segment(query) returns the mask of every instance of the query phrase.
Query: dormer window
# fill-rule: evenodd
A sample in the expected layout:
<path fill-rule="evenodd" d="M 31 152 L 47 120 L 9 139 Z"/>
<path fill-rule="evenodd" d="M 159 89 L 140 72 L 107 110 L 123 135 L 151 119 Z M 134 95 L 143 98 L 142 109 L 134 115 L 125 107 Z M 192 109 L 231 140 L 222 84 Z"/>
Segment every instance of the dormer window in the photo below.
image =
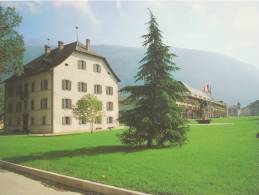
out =
<path fill-rule="evenodd" d="M 101 73 L 101 68 L 100 64 L 94 64 L 93 67 L 93 71 L 99 73 Z"/>
<path fill-rule="evenodd" d="M 78 60 L 78 69 L 86 70 L 86 62 L 82 60 Z"/>

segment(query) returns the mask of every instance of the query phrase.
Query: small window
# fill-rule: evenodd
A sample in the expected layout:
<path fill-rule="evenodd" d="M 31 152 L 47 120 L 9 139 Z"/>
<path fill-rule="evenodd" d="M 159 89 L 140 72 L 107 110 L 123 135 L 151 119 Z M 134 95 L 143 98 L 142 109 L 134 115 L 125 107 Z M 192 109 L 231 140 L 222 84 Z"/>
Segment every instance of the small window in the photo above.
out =
<path fill-rule="evenodd" d="M 10 102 L 8 105 L 8 111 L 10 114 L 13 110 L 13 106 Z"/>
<path fill-rule="evenodd" d="M 100 116 L 98 117 L 96 117 L 95 122 L 95 124 L 102 124 L 102 117 Z"/>
<path fill-rule="evenodd" d="M 48 105 L 48 99 L 46 98 L 42 98 L 41 101 L 41 109 L 47 109 Z"/>
<path fill-rule="evenodd" d="M 111 117 L 107 117 L 107 122 L 108 124 L 112 124 L 113 122 L 113 117 L 109 116 Z"/>
<path fill-rule="evenodd" d="M 65 66 L 68 66 L 67 62 L 66 64 L 65 62 Z"/>
<path fill-rule="evenodd" d="M 99 73 L 101 73 L 101 68 L 100 64 L 94 64 L 93 67 L 93 71 Z"/>
<path fill-rule="evenodd" d="M 21 124 L 21 118 L 19 116 L 17 119 L 17 126 L 20 126 Z"/>
<path fill-rule="evenodd" d="M 16 95 L 22 95 L 22 86 L 20 85 L 16 87 Z"/>
<path fill-rule="evenodd" d="M 86 70 L 86 62 L 82 60 L 79 60 L 78 63 L 78 69 Z"/>
<path fill-rule="evenodd" d="M 107 86 L 106 89 L 106 95 L 113 95 L 113 87 Z"/>
<path fill-rule="evenodd" d="M 31 100 L 31 110 L 34 110 L 35 108 L 34 100 Z"/>
<path fill-rule="evenodd" d="M 107 111 L 113 111 L 113 102 L 108 102 L 106 103 Z"/>
<path fill-rule="evenodd" d="M 102 86 L 100 85 L 94 85 L 94 93 L 97 94 L 102 94 Z"/>
<path fill-rule="evenodd" d="M 16 112 L 21 112 L 22 110 L 22 106 L 21 102 L 17 102 L 16 105 Z"/>
<path fill-rule="evenodd" d="M 71 81 L 69 80 L 62 80 L 62 89 L 65 90 L 71 90 Z"/>
<path fill-rule="evenodd" d="M 28 103 L 27 101 L 24 101 L 24 111 L 27 111 Z"/>
<path fill-rule="evenodd" d="M 29 93 L 28 88 L 28 83 L 25 83 L 24 88 L 24 94 L 28 95 L 28 91 Z"/>
<path fill-rule="evenodd" d="M 42 125 L 46 125 L 46 116 L 43 116 L 42 119 Z"/>
<path fill-rule="evenodd" d="M 41 90 L 47 90 L 48 88 L 48 80 L 47 79 L 43 79 L 42 81 L 41 79 Z"/>
<path fill-rule="evenodd" d="M 79 119 L 79 123 L 80 125 L 84 125 L 87 124 L 87 123 L 86 119 Z"/>
<path fill-rule="evenodd" d="M 13 95 L 13 88 L 9 87 L 7 91 L 8 97 L 12 97 Z"/>
<path fill-rule="evenodd" d="M 34 117 L 31 117 L 31 125 L 34 125 L 35 124 L 35 120 Z"/>
<path fill-rule="evenodd" d="M 8 126 L 12 126 L 12 119 L 10 117 L 7 122 L 8 124 Z"/>
<path fill-rule="evenodd" d="M 78 91 L 81 92 L 87 92 L 87 83 L 82 82 L 78 82 Z"/>
<path fill-rule="evenodd" d="M 35 82 L 32 82 L 31 85 L 31 92 L 35 92 Z"/>
<path fill-rule="evenodd" d="M 62 99 L 62 108 L 65 109 L 71 109 L 72 107 L 72 100 L 70 99 Z"/>
<path fill-rule="evenodd" d="M 65 116 L 67 117 L 62 117 L 62 124 L 65 125 L 70 125 L 71 123 L 71 117 Z"/>

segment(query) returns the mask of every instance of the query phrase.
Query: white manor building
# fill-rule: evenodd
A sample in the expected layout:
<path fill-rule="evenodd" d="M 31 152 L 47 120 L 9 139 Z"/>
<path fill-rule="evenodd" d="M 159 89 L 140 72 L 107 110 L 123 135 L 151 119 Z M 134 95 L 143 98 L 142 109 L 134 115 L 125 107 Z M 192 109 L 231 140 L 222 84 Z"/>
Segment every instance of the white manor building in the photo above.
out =
<path fill-rule="evenodd" d="M 105 58 L 90 50 L 90 40 L 86 39 L 86 44 L 75 42 L 65 45 L 59 40 L 57 49 L 51 50 L 49 46 L 45 46 L 45 53 L 27 64 L 26 63 L 24 73 L 20 76 L 13 76 L 5 81 L 5 131 L 26 131 L 32 133 L 54 133 L 82 131 L 90 131 L 90 124 L 78 120 L 73 116 L 72 107 L 81 97 L 87 93 L 96 95 L 103 105 L 103 117 L 95 122 L 94 129 L 107 129 L 119 126 L 118 84 L 120 81 Z"/>

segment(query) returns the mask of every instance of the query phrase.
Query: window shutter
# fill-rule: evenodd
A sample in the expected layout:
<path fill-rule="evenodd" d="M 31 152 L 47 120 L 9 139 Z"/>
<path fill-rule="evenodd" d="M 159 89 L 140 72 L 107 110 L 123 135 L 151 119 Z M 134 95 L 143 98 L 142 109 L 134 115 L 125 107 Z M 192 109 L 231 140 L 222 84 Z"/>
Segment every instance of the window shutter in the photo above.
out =
<path fill-rule="evenodd" d="M 72 100 L 70 99 L 68 100 L 69 108 L 72 108 Z"/>
<path fill-rule="evenodd" d="M 68 89 L 71 90 L 71 81 L 68 81 L 68 87 L 69 85 Z"/>
<path fill-rule="evenodd" d="M 45 90 L 48 89 L 48 80 L 44 80 L 44 84 L 45 84 L 44 88 Z"/>
<path fill-rule="evenodd" d="M 87 92 L 87 83 L 84 83 L 84 92 Z"/>
<path fill-rule="evenodd" d="M 78 69 L 80 69 L 80 60 L 78 60 Z"/>

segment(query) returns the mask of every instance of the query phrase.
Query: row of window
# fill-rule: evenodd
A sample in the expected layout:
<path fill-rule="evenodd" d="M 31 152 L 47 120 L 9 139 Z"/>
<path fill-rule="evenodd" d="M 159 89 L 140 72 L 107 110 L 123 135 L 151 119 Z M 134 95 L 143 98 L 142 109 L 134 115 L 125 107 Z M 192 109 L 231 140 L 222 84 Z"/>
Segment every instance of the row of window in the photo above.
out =
<path fill-rule="evenodd" d="M 62 90 L 68 90 L 70 91 L 72 87 L 70 86 L 72 86 L 72 82 L 69 80 L 62 80 Z M 78 82 L 78 91 L 81 92 L 87 92 L 87 83 L 83 82 Z M 102 85 L 96 84 L 94 86 L 94 93 L 97 94 L 102 94 Z M 113 95 L 113 87 L 107 86 L 106 87 L 106 95 Z"/>
<path fill-rule="evenodd" d="M 65 109 L 71 109 L 72 107 L 72 99 L 62 99 L 62 108 Z M 41 101 L 41 109 L 47 109 L 48 107 L 48 99 L 46 98 L 42 98 Z M 107 111 L 113 111 L 114 108 L 113 103 L 114 102 L 108 102 L 107 101 L 106 106 Z M 22 104 L 21 102 L 17 102 L 16 105 L 16 112 L 21 112 L 22 110 Z M 13 106 L 10 102 L 8 105 L 8 111 L 9 113 L 13 112 Z M 35 110 L 35 104 L 34 100 L 31 100 L 31 105 L 30 107 L 32 111 Z M 27 109 L 27 104 L 25 104 L 24 106 L 25 112 Z"/>
<path fill-rule="evenodd" d="M 43 109 L 47 109 L 48 107 L 48 99 L 46 98 L 42 98 L 41 100 L 41 104 L 40 108 Z M 22 112 L 22 102 L 17 102 L 16 104 L 15 111 L 18 112 Z M 10 103 L 9 102 L 7 109 L 7 110 L 9 113 L 13 112 L 13 105 Z M 30 107 L 32 111 L 35 110 L 35 104 L 34 100 L 31 100 L 31 102 Z M 27 103 L 25 103 L 24 105 L 24 109 L 26 112 L 27 108 Z"/>
<path fill-rule="evenodd" d="M 62 124 L 65 125 L 71 125 L 72 123 L 72 117 L 66 116 L 64 117 L 62 117 Z M 114 122 L 114 121 L 113 117 L 109 116 L 108 118 L 107 116 L 107 124 L 113 124 Z M 94 122 L 96 123 L 94 124 L 102 124 L 102 117 L 97 117 Z M 88 123 L 87 122 L 86 120 L 79 119 L 79 125 L 83 125 Z"/>
<path fill-rule="evenodd" d="M 62 80 L 62 89 L 65 90 L 71 90 L 72 82 L 69 80 L 64 80 L 66 79 Z M 78 91 L 81 92 L 87 92 L 87 83 L 83 82 L 78 82 Z M 41 79 L 41 90 L 47 90 L 48 88 L 48 81 L 47 79 L 43 79 L 42 81 Z M 97 94 L 102 94 L 102 86 L 98 84 L 97 84 L 95 85 L 94 86 L 94 93 Z M 106 87 L 106 95 L 113 95 L 113 87 L 107 86 Z M 16 87 L 16 95 L 22 95 L 22 85 L 20 85 Z M 13 95 L 13 90 L 12 88 L 8 88 L 8 92 L 7 93 L 8 97 L 12 97 Z M 35 82 L 32 82 L 31 85 L 31 92 L 34 92 L 35 90 Z M 24 92 L 27 93 L 28 93 L 28 83 L 26 83 L 24 87 Z"/>
<path fill-rule="evenodd" d="M 29 88 L 28 83 L 26 83 L 25 82 L 24 89 L 23 91 L 22 89 L 22 85 L 20 85 L 16 86 L 15 91 L 16 95 L 18 96 L 22 95 L 22 92 L 24 91 L 24 93 L 28 93 L 29 92 Z M 48 90 L 48 80 L 46 79 L 42 79 L 41 81 L 41 85 L 40 89 L 41 91 Z M 14 94 L 13 88 L 9 87 L 7 91 L 7 93 L 8 97 L 12 97 Z M 31 90 L 30 90 L 31 92 L 35 92 L 35 82 L 32 82 L 31 85 Z"/>
<path fill-rule="evenodd" d="M 72 99 L 62 99 L 62 108 L 65 109 L 71 109 L 72 107 Z M 106 102 L 106 107 L 107 111 L 113 111 L 114 109 L 113 102 Z"/>
<path fill-rule="evenodd" d="M 71 125 L 72 123 L 72 117 L 67 116 L 63 116 L 65 117 L 62 117 L 62 125 Z M 47 121 L 46 116 L 42 116 L 41 121 L 41 125 L 47 125 Z M 108 118 L 107 116 L 107 124 L 113 124 L 114 122 L 114 121 L 113 117 L 109 116 Z M 102 124 L 102 117 L 97 117 L 95 121 L 95 124 Z M 18 117 L 16 123 L 17 126 L 20 126 L 22 122 L 21 117 Z M 35 119 L 36 118 L 32 117 L 30 119 L 30 124 L 31 126 L 35 125 Z M 85 120 L 79 120 L 79 125 L 83 125 L 87 124 L 87 121 Z M 12 126 L 12 121 L 10 118 L 8 121 L 8 125 L 11 126 Z"/>
<path fill-rule="evenodd" d="M 85 70 L 87 69 L 86 64 L 87 63 L 83 60 L 78 60 L 78 69 Z M 93 72 L 100 73 L 101 73 L 101 66 L 98 64 L 93 64 Z M 68 66 L 68 64 L 64 64 L 67 66 Z"/>

